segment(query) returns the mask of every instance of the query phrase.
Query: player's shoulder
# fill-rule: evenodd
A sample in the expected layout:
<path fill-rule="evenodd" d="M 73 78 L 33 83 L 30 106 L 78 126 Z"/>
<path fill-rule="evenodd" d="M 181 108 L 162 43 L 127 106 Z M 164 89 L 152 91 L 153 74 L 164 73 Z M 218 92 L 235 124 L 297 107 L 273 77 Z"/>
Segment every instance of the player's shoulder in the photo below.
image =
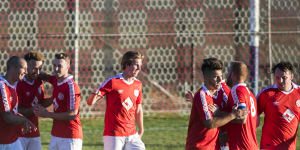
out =
<path fill-rule="evenodd" d="M 235 92 L 233 91 L 243 91 L 247 90 L 247 86 L 246 83 L 241 83 L 234 85 L 231 90 L 231 91 Z"/>
<path fill-rule="evenodd" d="M 275 83 L 274 85 L 271 85 L 264 88 L 257 94 L 257 97 L 259 97 L 259 96 L 264 94 L 269 95 L 276 92 L 277 91 L 277 87 Z"/>

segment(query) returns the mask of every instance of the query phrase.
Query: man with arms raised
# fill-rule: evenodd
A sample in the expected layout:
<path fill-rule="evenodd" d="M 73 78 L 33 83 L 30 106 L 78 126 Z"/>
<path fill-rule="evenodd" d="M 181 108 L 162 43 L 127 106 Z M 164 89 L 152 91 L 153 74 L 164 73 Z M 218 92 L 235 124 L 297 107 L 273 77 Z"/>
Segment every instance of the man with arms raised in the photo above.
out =
<path fill-rule="evenodd" d="M 22 125 L 24 133 L 30 132 L 36 130 L 36 128 L 33 123 L 32 123 L 26 118 L 18 114 L 18 98 L 16 90 L 16 85 L 18 81 L 23 79 L 27 71 L 27 66 L 26 61 L 22 58 L 15 56 L 11 56 L 7 62 L 6 74 L 4 76 L 0 76 L 0 132 L 1 136 L 0 137 L 0 150 L 23 150 L 20 142 L 18 139 L 20 131 L 18 125 Z"/>
<path fill-rule="evenodd" d="M 53 64 L 54 76 L 41 75 L 40 77 L 44 79 L 53 85 L 53 93 L 52 95 L 54 112 L 49 112 L 43 107 L 39 105 L 34 108 L 34 113 L 39 116 L 53 119 L 52 135 L 49 147 L 50 150 L 82 150 L 82 130 L 79 113 L 79 109 L 81 97 L 80 89 L 78 85 L 73 81 L 73 76 L 68 74 L 68 71 L 70 67 L 70 59 L 68 55 L 64 53 L 59 53 L 54 56 Z"/>
<path fill-rule="evenodd" d="M 38 104 L 42 104 L 45 108 L 46 107 L 52 104 L 52 100 L 50 99 L 45 99 L 44 94 L 44 89 L 42 81 L 38 79 L 38 75 L 39 75 L 42 67 L 44 58 L 42 54 L 38 52 L 34 51 L 32 51 L 24 55 L 24 57 L 28 66 L 27 70 L 28 74 L 26 74 L 24 78 L 17 84 L 17 92 L 19 100 L 19 109 L 18 107 L 19 112 L 32 122 L 33 122 L 37 129 L 35 132 L 28 133 L 20 135 L 20 141 L 24 150 L 40 150 L 42 149 L 41 145 L 40 134 L 38 126 L 38 118 L 33 112 L 33 106 Z"/>
<path fill-rule="evenodd" d="M 209 106 L 217 105 L 221 107 L 227 104 L 226 92 L 221 89 L 223 63 L 219 60 L 215 58 L 209 58 L 204 60 L 201 69 L 203 73 L 204 81 L 204 85 L 198 91 L 193 98 L 192 103 L 193 101 L 192 107 L 189 124 L 187 137 L 186 142 L 186 150 L 205 150 L 209 149 L 214 150 L 219 150 L 221 145 L 217 142 L 218 138 L 219 131 L 218 127 L 220 127 L 226 124 L 232 120 L 237 118 L 241 118 L 247 114 L 247 110 L 235 110 L 230 113 L 222 113 L 222 115 L 214 115 Z"/>
<path fill-rule="evenodd" d="M 247 87 L 245 83 L 248 75 L 248 69 L 246 65 L 242 62 L 236 61 L 237 62 L 232 62 L 229 68 L 228 73 L 227 84 L 232 87 L 230 96 L 228 102 L 227 108 L 226 108 L 228 112 L 234 111 L 233 107 L 238 104 L 238 109 L 246 109 L 251 112 L 243 119 L 235 120 L 228 125 L 228 131 L 229 149 L 238 150 L 242 149 L 243 150 L 257 150 L 258 148 L 256 137 L 257 113 L 257 105 L 255 96 L 252 93 Z"/>
<path fill-rule="evenodd" d="M 144 131 L 143 124 L 142 94 L 142 83 L 138 80 L 136 78 L 138 74 L 141 70 L 143 57 L 144 57 L 140 52 L 127 51 L 123 56 L 122 60 L 121 65 L 123 72 L 115 76 L 113 76 L 104 81 L 101 86 L 99 86 L 97 90 L 92 93 L 87 101 L 88 105 L 92 105 L 94 103 L 98 100 L 106 96 L 105 128 L 103 134 L 104 150 L 144 150 L 145 146 L 141 139 Z M 139 130 L 136 133 L 135 119 Z"/>
<path fill-rule="evenodd" d="M 262 126 L 262 132 L 261 141 L 260 145 L 261 149 L 272 149 L 277 150 L 281 149 L 288 150 L 296 150 L 296 144 L 297 132 L 299 124 L 300 112 L 300 87 L 292 82 L 293 76 L 293 67 L 291 63 L 287 62 L 280 62 L 272 68 L 274 74 L 275 80 L 275 84 L 264 89 L 257 95 L 258 101 L 258 107 L 259 113 L 265 113 L 263 128 Z"/>

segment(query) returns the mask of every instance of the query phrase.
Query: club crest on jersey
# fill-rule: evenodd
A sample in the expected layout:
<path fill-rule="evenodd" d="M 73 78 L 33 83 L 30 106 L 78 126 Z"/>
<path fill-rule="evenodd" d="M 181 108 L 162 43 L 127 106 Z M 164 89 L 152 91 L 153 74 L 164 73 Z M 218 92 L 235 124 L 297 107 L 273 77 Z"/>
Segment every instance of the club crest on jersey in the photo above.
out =
<path fill-rule="evenodd" d="M 289 109 L 288 109 L 284 112 L 283 116 L 286 121 L 290 123 L 293 119 L 295 116 L 295 114 Z"/>
<path fill-rule="evenodd" d="M 58 99 L 61 100 L 65 99 L 64 98 L 64 95 L 61 93 L 58 94 Z"/>
<path fill-rule="evenodd" d="M 26 92 L 26 96 L 29 96 L 30 94 L 30 92 Z"/>
<path fill-rule="evenodd" d="M 297 100 L 296 102 L 296 106 L 299 107 L 300 107 L 300 100 Z"/>
<path fill-rule="evenodd" d="M 42 90 L 40 86 L 38 89 L 39 94 L 42 94 Z"/>
<path fill-rule="evenodd" d="M 128 98 L 124 100 L 122 104 L 123 106 L 123 108 L 124 106 L 127 111 L 133 106 L 133 104 L 130 98 L 128 96 Z"/>
<path fill-rule="evenodd" d="M 134 94 L 137 98 L 139 94 L 139 90 L 134 90 Z"/>

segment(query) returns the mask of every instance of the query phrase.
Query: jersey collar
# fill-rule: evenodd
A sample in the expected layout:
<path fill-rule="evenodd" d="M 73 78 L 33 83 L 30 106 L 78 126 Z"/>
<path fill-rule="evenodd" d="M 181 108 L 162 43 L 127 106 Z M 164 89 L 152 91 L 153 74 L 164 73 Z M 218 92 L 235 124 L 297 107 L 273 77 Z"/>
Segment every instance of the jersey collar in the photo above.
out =
<path fill-rule="evenodd" d="M 219 91 L 222 87 L 221 85 L 220 87 L 216 92 L 218 93 L 215 95 L 213 95 L 208 89 L 204 83 L 203 88 L 206 94 L 214 98 L 215 100 L 218 96 Z"/>
<path fill-rule="evenodd" d="M 59 86 L 67 82 L 69 82 L 67 81 L 74 78 L 72 77 L 74 76 L 70 75 L 68 77 L 61 82 L 57 82 L 58 87 Z"/>
<path fill-rule="evenodd" d="M 246 83 L 237 83 L 239 84 L 235 84 L 232 88 L 233 89 L 238 87 L 239 86 L 245 86 L 246 87 L 247 86 Z"/>
<path fill-rule="evenodd" d="M 18 82 L 17 80 L 12 86 L 6 79 L 5 79 L 3 75 L 1 77 L 0 75 L 0 80 L 4 82 L 5 82 L 6 85 L 14 89 L 15 89 Z"/>
<path fill-rule="evenodd" d="M 299 87 L 294 83 L 292 81 L 292 89 L 291 90 L 287 92 L 283 91 L 280 90 L 277 85 L 276 83 L 274 86 L 274 88 L 278 88 L 278 90 L 285 94 L 286 95 L 291 94 L 289 93 L 293 92 L 294 89 Z"/>
<path fill-rule="evenodd" d="M 122 78 L 122 81 L 129 85 L 133 84 L 134 80 L 136 80 L 136 78 L 133 78 L 135 79 L 130 82 L 128 82 L 128 81 L 124 79 L 123 74 L 124 73 L 120 73 L 117 75 L 121 80 Z"/>
<path fill-rule="evenodd" d="M 30 85 L 33 85 L 35 81 L 34 79 L 32 82 L 28 81 L 26 77 L 24 77 L 23 80 L 24 81 Z"/>

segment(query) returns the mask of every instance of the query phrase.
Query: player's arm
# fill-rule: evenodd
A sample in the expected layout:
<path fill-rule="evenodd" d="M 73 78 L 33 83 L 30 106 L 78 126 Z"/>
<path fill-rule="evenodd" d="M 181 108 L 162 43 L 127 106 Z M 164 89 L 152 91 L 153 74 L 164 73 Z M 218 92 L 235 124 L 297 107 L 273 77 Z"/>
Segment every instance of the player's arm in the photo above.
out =
<path fill-rule="evenodd" d="M 204 126 L 208 129 L 217 128 L 222 126 L 228 123 L 234 119 L 239 118 L 241 118 L 248 114 L 247 111 L 248 110 L 242 109 L 236 109 L 229 113 L 222 112 L 222 115 L 220 116 L 216 115 L 218 116 L 213 117 L 213 118 L 208 120 L 204 120 L 202 121 Z"/>
<path fill-rule="evenodd" d="M 102 99 L 104 97 L 100 95 L 99 91 L 95 92 L 94 92 L 90 94 L 88 99 L 87 102 L 88 105 L 92 105 L 96 103 L 97 101 Z"/>
<path fill-rule="evenodd" d="M 139 136 L 142 137 L 143 133 L 144 133 L 143 120 L 143 111 L 142 104 L 138 104 L 137 106 L 135 118 L 136 118 L 137 125 L 139 130 L 138 131 Z"/>
<path fill-rule="evenodd" d="M 44 100 L 40 101 L 40 103 L 39 104 L 44 107 L 46 108 L 53 104 L 53 98 L 45 98 Z"/>
<path fill-rule="evenodd" d="M 73 120 L 75 119 L 77 114 L 78 114 L 78 110 L 77 109 L 73 110 L 70 110 L 66 112 L 50 112 L 42 106 L 41 105 L 38 105 L 34 106 L 34 111 L 35 115 L 40 116 L 38 117 L 51 118 L 57 120 Z"/>
<path fill-rule="evenodd" d="M 192 104 L 194 96 L 193 92 L 189 91 L 185 94 L 185 99 L 187 102 L 191 102 Z"/>
<path fill-rule="evenodd" d="M 33 109 L 31 108 L 26 108 L 19 106 L 18 107 L 18 112 L 27 117 L 33 115 L 34 115 Z"/>
<path fill-rule="evenodd" d="M 51 76 L 51 75 L 45 72 L 41 72 L 38 77 L 42 80 L 45 81 L 49 81 L 49 80 Z"/>
<path fill-rule="evenodd" d="M 35 131 L 37 130 L 37 129 L 33 123 L 23 116 L 21 115 L 16 115 L 10 112 L 1 112 L 1 116 L 3 119 L 3 120 L 6 124 L 13 125 L 22 125 L 23 127 L 24 133 Z"/>

